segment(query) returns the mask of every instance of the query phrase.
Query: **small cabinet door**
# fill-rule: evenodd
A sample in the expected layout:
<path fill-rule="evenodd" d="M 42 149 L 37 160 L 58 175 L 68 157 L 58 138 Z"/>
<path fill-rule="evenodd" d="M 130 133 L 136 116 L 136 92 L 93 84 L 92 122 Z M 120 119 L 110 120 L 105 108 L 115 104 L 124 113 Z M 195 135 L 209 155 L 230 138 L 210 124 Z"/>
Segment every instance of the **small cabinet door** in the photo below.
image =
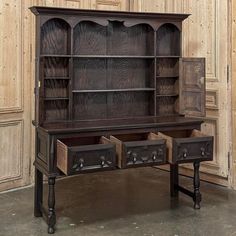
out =
<path fill-rule="evenodd" d="M 180 113 L 189 116 L 205 116 L 205 58 L 181 58 L 179 67 L 180 83 L 180 87 L 179 85 L 180 91 Z"/>

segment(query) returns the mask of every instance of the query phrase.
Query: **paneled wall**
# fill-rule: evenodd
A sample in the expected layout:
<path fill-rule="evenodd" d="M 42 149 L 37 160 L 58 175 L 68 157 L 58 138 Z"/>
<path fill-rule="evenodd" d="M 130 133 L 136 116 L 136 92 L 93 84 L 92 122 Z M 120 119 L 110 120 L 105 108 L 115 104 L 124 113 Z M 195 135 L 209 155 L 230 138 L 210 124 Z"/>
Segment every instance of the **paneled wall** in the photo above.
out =
<path fill-rule="evenodd" d="M 203 166 L 202 171 L 209 174 L 206 177 L 211 180 L 220 183 L 227 184 L 228 169 L 229 133 L 230 126 L 229 121 L 228 101 L 227 72 L 227 19 L 227 0 L 122 0 L 5 0 L 1 0 L 0 5 L 0 109 L 0 190 L 26 185 L 32 182 L 34 147 L 34 131 L 31 121 L 34 116 L 34 101 L 33 97 L 34 77 L 34 50 L 35 46 L 34 37 L 34 16 L 27 8 L 33 5 L 78 8 L 135 11 L 178 12 L 192 13 L 191 17 L 184 23 L 183 46 L 184 56 L 193 56 L 206 57 L 207 61 L 207 116 L 203 128 L 204 132 L 215 136 L 215 156 L 214 161 Z"/>
<path fill-rule="evenodd" d="M 231 58 L 232 78 L 232 166 L 231 170 L 232 170 L 231 174 L 232 178 L 232 186 L 235 190 L 236 188 L 236 91 L 236 42 L 236 1 L 232 0 L 231 13 L 232 20 L 230 25 L 232 40 L 232 42 L 230 50 L 231 54 L 230 53 Z"/>

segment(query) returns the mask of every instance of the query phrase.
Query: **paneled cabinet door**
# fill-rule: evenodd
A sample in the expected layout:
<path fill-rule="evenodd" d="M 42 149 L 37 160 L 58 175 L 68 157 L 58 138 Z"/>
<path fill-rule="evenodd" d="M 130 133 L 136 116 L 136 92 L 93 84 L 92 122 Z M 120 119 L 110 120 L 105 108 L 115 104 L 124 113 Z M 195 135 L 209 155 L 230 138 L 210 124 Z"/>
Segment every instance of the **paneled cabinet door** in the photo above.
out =
<path fill-rule="evenodd" d="M 205 116 L 205 62 L 205 58 L 181 58 L 179 66 L 180 86 L 180 113 L 189 116 Z"/>

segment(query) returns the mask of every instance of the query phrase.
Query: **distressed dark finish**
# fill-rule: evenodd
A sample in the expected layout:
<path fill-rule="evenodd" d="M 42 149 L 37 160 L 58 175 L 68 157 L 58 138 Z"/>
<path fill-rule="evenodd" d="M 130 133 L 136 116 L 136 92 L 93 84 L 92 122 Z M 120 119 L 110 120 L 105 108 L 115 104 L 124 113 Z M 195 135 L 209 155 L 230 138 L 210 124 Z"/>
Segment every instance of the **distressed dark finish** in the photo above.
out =
<path fill-rule="evenodd" d="M 55 205 L 55 177 L 49 177 L 48 180 L 48 232 L 49 234 L 53 234 L 55 230 L 54 227 L 56 223 Z"/>
<path fill-rule="evenodd" d="M 63 174 L 70 175 L 90 172 L 142 166 L 158 165 L 167 163 L 166 156 L 171 165 L 170 178 L 170 191 L 172 197 L 177 197 L 179 190 L 193 198 L 195 208 L 199 208 L 201 199 L 199 180 L 199 162 L 212 159 L 213 151 L 213 137 L 203 137 L 198 131 L 203 120 L 195 118 L 188 118 L 183 115 L 204 115 L 205 103 L 205 63 L 203 59 L 189 58 L 182 58 L 181 47 L 182 21 L 189 15 L 180 14 L 139 13 L 83 10 L 41 7 L 32 7 L 31 11 L 36 15 L 36 70 L 35 93 L 35 119 L 33 123 L 36 127 L 35 188 L 35 202 L 34 213 L 36 217 L 43 216 L 48 224 L 48 233 L 54 233 L 56 221 L 55 206 L 55 178 Z M 184 162 L 194 162 L 194 191 L 192 192 L 180 186 L 178 182 L 178 164 Z M 48 209 L 43 208 L 43 174 L 48 177 Z M 165 151 L 170 143 L 167 136 L 174 140 L 172 152 Z M 193 129 L 197 137 L 189 137 Z M 159 137 L 157 132 L 162 132 L 165 137 Z"/>
<path fill-rule="evenodd" d="M 57 140 L 57 165 L 66 175 L 70 175 L 82 172 L 93 171 L 99 169 L 114 169 L 116 166 L 116 162 L 115 145 L 110 143 L 105 144 L 98 137 L 86 137 L 82 138 L 69 138 Z"/>
<path fill-rule="evenodd" d="M 194 194 L 193 198 L 194 202 L 194 208 L 196 209 L 200 209 L 201 196 L 200 189 L 200 183 L 199 170 L 200 164 L 199 162 L 195 162 L 193 163 L 194 167 L 194 180 L 193 178 L 194 184 Z"/>

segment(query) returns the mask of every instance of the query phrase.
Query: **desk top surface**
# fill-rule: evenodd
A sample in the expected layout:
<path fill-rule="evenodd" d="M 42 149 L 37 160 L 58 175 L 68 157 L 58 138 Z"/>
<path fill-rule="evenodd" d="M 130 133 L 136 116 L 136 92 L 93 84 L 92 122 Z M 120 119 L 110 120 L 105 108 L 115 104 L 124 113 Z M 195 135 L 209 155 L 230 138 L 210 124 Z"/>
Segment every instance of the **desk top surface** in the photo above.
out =
<path fill-rule="evenodd" d="M 66 133 L 83 132 L 102 131 L 115 130 L 130 129 L 147 128 L 151 128 L 172 127 L 183 126 L 200 125 L 203 121 L 203 119 L 195 118 L 189 118 L 181 116 L 172 116 L 168 117 L 150 117 L 122 119 L 97 120 L 76 121 L 56 122 L 50 123 L 46 123 L 37 127 L 38 128 L 48 133 Z"/>

